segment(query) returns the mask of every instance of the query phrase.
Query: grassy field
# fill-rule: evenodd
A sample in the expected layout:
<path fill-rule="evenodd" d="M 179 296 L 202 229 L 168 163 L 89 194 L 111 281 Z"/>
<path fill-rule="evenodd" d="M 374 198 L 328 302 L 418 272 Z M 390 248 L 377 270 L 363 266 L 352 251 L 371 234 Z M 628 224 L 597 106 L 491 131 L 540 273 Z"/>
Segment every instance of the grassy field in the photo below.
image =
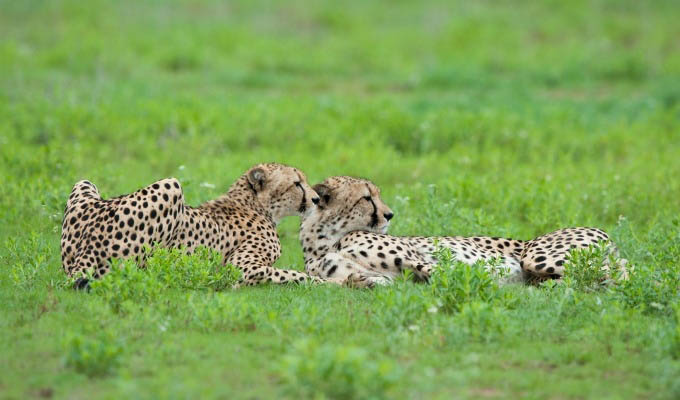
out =
<path fill-rule="evenodd" d="M 61 398 L 428 398 L 677 399 L 680 395 L 680 33 L 678 1 L 437 1 L 405 2 L 15 1 L 0 0 L 0 365 L 0 398 L 52 397 Z M 249 165 L 267 161 L 283 162 L 303 169 L 313 184 L 330 175 L 355 175 L 373 179 L 396 214 L 392 234 L 481 234 L 526 239 L 565 226 L 591 225 L 605 228 L 637 270 L 626 284 L 594 292 L 577 279 L 538 287 L 478 287 L 467 297 L 453 299 L 443 286 L 407 283 L 369 291 L 333 287 L 275 286 L 215 291 L 197 284 L 190 288 L 161 282 L 152 271 L 116 275 L 100 289 L 81 294 L 68 288 L 60 265 L 59 238 L 62 213 L 71 185 L 84 177 L 94 182 L 106 198 L 127 192 L 169 175 L 179 178 L 191 205 L 219 196 Z M 295 218 L 288 218 L 279 228 L 284 254 L 276 265 L 304 269 Z M 179 261 L 199 272 L 214 273 L 209 255 Z"/>

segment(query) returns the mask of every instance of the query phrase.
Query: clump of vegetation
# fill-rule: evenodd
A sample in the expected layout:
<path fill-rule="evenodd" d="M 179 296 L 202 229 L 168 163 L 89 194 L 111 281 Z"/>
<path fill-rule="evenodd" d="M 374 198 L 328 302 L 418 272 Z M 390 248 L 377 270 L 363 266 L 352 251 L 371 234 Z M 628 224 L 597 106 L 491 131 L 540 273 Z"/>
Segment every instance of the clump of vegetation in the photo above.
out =
<path fill-rule="evenodd" d="M 646 312 L 656 313 L 660 313 L 668 315 L 672 314 L 672 308 L 674 304 L 680 303 L 680 267 L 659 269 L 651 268 L 646 265 L 636 265 L 636 268 L 632 272 L 629 279 L 622 282 L 614 288 L 617 299 L 627 306 L 635 308 L 639 307 L 643 308 Z"/>
<path fill-rule="evenodd" d="M 674 328 L 672 333 L 671 352 L 672 356 L 676 359 L 680 359 L 680 302 L 673 305 L 674 313 Z"/>
<path fill-rule="evenodd" d="M 110 306 L 114 312 L 119 313 L 138 305 L 147 304 L 156 300 L 165 288 L 165 285 L 154 276 L 147 271 L 139 268 L 134 260 L 129 259 L 127 260 L 112 260 L 111 271 L 99 279 L 90 279 L 90 286 L 92 294 L 102 297 Z"/>
<path fill-rule="evenodd" d="M 188 254 L 182 249 L 156 248 L 146 262 L 146 270 L 170 288 L 197 290 L 213 290 L 220 291 L 231 287 L 237 282 L 241 275 L 240 269 L 232 265 L 223 265 L 222 261 L 223 257 L 221 253 L 205 247 L 199 247 L 192 254 Z"/>
<path fill-rule="evenodd" d="M 25 291 L 35 289 L 36 284 L 39 284 L 43 280 L 47 280 L 49 287 L 53 288 L 62 287 L 68 283 L 61 271 L 55 271 L 50 267 L 54 261 L 50 255 L 50 248 L 53 244 L 42 236 L 37 232 L 33 231 L 26 234 L 26 237 L 22 240 L 16 237 L 11 236 L 6 238 L 2 244 L 6 254 L 0 254 L 0 260 L 3 264 L 8 266 L 8 277 L 13 285 L 17 288 Z M 0 277 L 0 282 L 3 278 L 4 277 Z"/>
<path fill-rule="evenodd" d="M 655 224 L 654 228 L 641 237 L 629 220 L 621 217 L 613 233 L 617 244 L 621 248 L 625 248 L 635 263 L 635 268 L 629 268 L 629 279 L 620 282 L 613 288 L 616 299 L 626 306 L 632 308 L 641 308 L 645 313 L 660 314 L 668 316 L 672 315 L 674 305 L 680 303 L 680 243 L 680 219 L 674 217 L 662 220 Z"/>
<path fill-rule="evenodd" d="M 307 340 L 296 343 L 291 351 L 281 360 L 281 376 L 287 392 L 298 398 L 365 399 L 381 399 L 389 397 L 391 391 L 402 373 L 401 369 L 392 361 L 371 353 L 363 348 L 351 345 L 321 344 L 312 340 Z"/>
<path fill-rule="evenodd" d="M 66 348 L 65 364 L 69 367 L 74 368 L 77 372 L 82 373 L 90 377 L 97 377 L 106 375 L 115 372 L 120 365 L 123 351 L 123 347 L 119 340 L 108 334 L 101 334 L 91 337 L 83 335 L 75 335 L 71 336 L 67 343 Z"/>
<path fill-rule="evenodd" d="M 507 316 L 502 306 L 482 301 L 475 300 L 462 305 L 459 313 L 454 317 L 452 328 L 465 336 L 465 337 L 484 342 L 489 342 L 500 336 L 505 332 L 507 320 Z"/>
<path fill-rule="evenodd" d="M 596 245 L 591 245 L 586 248 L 578 249 L 571 249 L 564 267 L 564 274 L 562 278 L 565 285 L 581 291 L 595 291 L 605 287 L 614 282 L 621 281 L 624 276 L 624 272 L 618 259 L 610 250 L 610 246 L 605 242 L 602 241 Z"/>
<path fill-rule="evenodd" d="M 194 254 L 188 254 L 181 249 L 164 249 L 160 248 L 153 251 L 145 261 L 145 267 L 139 267 L 135 260 L 131 259 L 123 260 L 113 260 L 111 271 L 99 279 L 89 281 L 92 293 L 105 299 L 115 312 L 120 312 L 140 304 L 147 304 L 155 301 L 165 292 L 172 289 L 209 290 L 221 290 L 233 286 L 238 280 L 240 276 L 240 269 L 231 265 L 221 265 L 221 254 L 209 249 L 199 248 Z"/>
<path fill-rule="evenodd" d="M 190 293 L 187 297 L 188 310 L 191 317 L 191 322 L 201 330 L 205 332 L 210 332 L 219 330 L 234 331 L 252 331 L 257 329 L 257 322 L 255 318 L 258 314 L 255 304 L 243 300 L 239 298 L 214 294 L 207 296 L 196 296 Z"/>
<path fill-rule="evenodd" d="M 426 295 L 422 286 L 413 284 L 412 280 L 414 273 L 409 270 L 405 270 L 403 274 L 399 277 L 390 286 L 374 288 L 375 298 L 374 305 L 377 313 L 376 320 L 387 329 L 403 328 L 410 326 L 419 320 L 427 316 L 427 311 L 430 306 L 430 300 Z"/>
<path fill-rule="evenodd" d="M 494 266 L 488 267 L 488 263 L 481 261 L 472 265 L 461 262 L 454 259 L 449 249 L 444 248 L 437 251 L 438 264 L 430 278 L 430 294 L 436 301 L 443 311 L 451 313 L 461 311 L 464 305 L 474 301 L 491 302 L 499 298 L 498 278 L 491 271 Z"/>

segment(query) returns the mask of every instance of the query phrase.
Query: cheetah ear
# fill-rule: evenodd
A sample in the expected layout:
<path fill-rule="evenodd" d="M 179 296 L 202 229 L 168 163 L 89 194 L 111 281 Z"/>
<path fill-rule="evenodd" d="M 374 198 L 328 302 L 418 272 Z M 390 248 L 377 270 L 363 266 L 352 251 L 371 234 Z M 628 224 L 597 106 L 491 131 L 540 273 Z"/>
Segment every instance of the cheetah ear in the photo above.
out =
<path fill-rule="evenodd" d="M 248 181 L 253 188 L 257 191 L 263 190 L 266 178 L 266 172 L 261 168 L 255 168 L 248 172 L 247 177 Z"/>
<path fill-rule="evenodd" d="M 319 195 L 320 199 L 319 206 L 325 206 L 329 204 L 332 199 L 332 193 L 331 189 L 327 186 L 323 184 L 318 184 L 313 187 L 313 190 Z"/>

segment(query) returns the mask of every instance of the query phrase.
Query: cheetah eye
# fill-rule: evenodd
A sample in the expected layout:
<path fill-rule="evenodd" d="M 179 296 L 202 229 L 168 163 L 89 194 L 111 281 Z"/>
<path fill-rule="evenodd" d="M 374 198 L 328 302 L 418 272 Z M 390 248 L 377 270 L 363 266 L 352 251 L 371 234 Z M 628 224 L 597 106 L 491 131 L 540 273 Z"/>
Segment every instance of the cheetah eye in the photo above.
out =
<path fill-rule="evenodd" d="M 363 199 L 368 200 L 366 201 L 371 201 L 371 196 L 364 196 Z"/>
<path fill-rule="evenodd" d="M 301 183 L 299 180 L 298 182 L 294 182 L 294 183 L 297 187 L 301 187 Z"/>

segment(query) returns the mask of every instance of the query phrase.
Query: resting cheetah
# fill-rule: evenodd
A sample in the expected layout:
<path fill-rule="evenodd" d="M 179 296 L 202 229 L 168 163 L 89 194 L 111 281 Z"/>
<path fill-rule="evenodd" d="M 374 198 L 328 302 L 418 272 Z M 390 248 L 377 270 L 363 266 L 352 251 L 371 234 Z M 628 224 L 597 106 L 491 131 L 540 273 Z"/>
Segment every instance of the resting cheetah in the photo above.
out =
<path fill-rule="evenodd" d="M 481 259 L 500 259 L 499 268 L 509 271 L 514 280 L 521 279 L 522 273 L 519 260 L 524 243 L 518 240 L 484 237 L 443 237 L 439 238 L 419 237 L 399 237 L 385 234 L 393 213 L 381 199 L 379 189 L 369 180 L 341 176 L 329 178 L 314 187 L 321 199 L 316 209 L 303 217 L 300 236 L 305 258 L 306 271 L 311 275 L 325 277 L 341 277 L 358 272 L 365 276 L 373 276 L 376 282 L 386 283 L 400 274 L 403 269 L 411 269 L 419 279 L 426 280 L 437 261 L 433 255 L 436 241 L 442 246 L 450 248 L 454 257 L 461 261 L 473 263 Z"/>
<path fill-rule="evenodd" d="M 479 260 L 499 259 L 500 263 L 495 267 L 505 272 L 503 282 L 522 282 L 530 276 L 548 277 L 558 277 L 562 274 L 565 257 L 573 246 L 586 247 L 600 240 L 608 240 L 607 235 L 600 230 L 589 228 L 571 228 L 554 232 L 527 242 L 519 240 L 494 237 L 398 237 L 385 234 L 394 213 L 381 201 L 379 189 L 368 180 L 341 176 L 329 178 L 313 188 L 321 198 L 317 208 L 303 218 L 300 236 L 305 257 L 306 270 L 311 275 L 325 277 L 340 277 L 358 271 L 365 276 L 373 276 L 376 282 L 387 283 L 405 268 L 413 270 L 417 277 L 426 280 L 437 261 L 434 256 L 435 242 L 451 250 L 454 259 L 471 264 Z M 553 246 L 549 243 L 559 241 L 559 245 Z"/>
<path fill-rule="evenodd" d="M 78 286 L 87 286 L 86 274 L 91 271 L 94 277 L 100 277 L 108 271 L 110 258 L 143 257 L 144 245 L 157 244 L 170 247 L 183 247 L 190 252 L 198 246 L 210 247 L 223 254 L 223 261 L 239 267 L 242 271 L 242 284 L 252 285 L 265 281 L 280 283 L 305 280 L 310 277 L 302 272 L 273 268 L 272 264 L 280 257 L 281 248 L 275 225 L 283 218 L 292 215 L 306 215 L 320 199 L 308 184 L 303 173 L 292 167 L 271 163 L 257 165 L 251 168 L 230 187 L 227 193 L 196 208 L 185 205 L 181 186 L 175 178 L 161 180 L 134 193 L 107 200 L 102 199 L 96 187 L 88 181 L 80 181 L 74 186 L 67 203 L 62 227 L 61 250 L 63 268 L 69 276 L 79 278 Z M 315 276 L 314 281 L 322 281 Z"/>

